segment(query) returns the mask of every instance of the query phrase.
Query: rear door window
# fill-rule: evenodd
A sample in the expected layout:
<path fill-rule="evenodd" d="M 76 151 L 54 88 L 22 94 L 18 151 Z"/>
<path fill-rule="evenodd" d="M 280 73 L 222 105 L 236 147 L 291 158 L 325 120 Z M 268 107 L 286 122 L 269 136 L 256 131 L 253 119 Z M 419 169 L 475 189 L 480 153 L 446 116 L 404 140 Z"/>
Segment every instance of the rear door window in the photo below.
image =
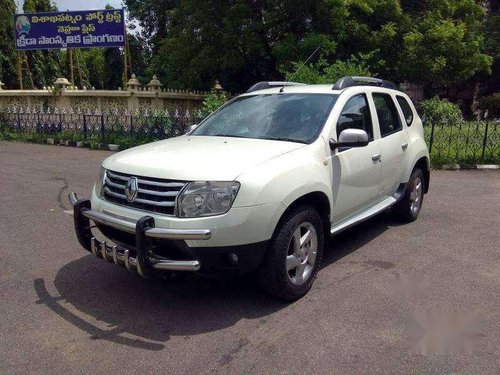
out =
<path fill-rule="evenodd" d="M 400 96 L 396 96 L 398 102 L 404 115 L 405 119 L 406 122 L 408 126 L 411 126 L 413 122 L 414 116 L 413 110 L 411 108 L 408 102 L 405 97 Z"/>
<path fill-rule="evenodd" d="M 391 96 L 392 95 L 381 93 L 374 93 L 373 98 L 375 105 L 379 124 L 380 128 L 381 136 L 384 137 L 402 130 L 402 126 L 400 118 L 395 104 Z"/>

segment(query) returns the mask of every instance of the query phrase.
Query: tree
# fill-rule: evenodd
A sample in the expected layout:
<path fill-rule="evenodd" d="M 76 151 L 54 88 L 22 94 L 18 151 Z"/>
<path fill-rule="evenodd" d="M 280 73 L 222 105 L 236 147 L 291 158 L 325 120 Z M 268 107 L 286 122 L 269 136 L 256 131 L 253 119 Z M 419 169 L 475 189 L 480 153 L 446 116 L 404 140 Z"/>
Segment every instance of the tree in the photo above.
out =
<path fill-rule="evenodd" d="M 339 57 L 346 59 L 353 55 L 360 53 L 370 55 L 371 59 L 371 64 L 378 67 L 383 70 L 387 64 L 394 65 L 394 46 L 398 44 L 398 38 L 400 30 L 400 24 L 402 20 L 402 10 L 398 0 L 353 0 L 348 3 L 345 30 L 340 40 L 339 49 Z"/>
<path fill-rule="evenodd" d="M 305 65 L 300 62 L 296 62 L 293 64 L 294 68 L 291 72 L 285 72 L 286 79 L 292 81 L 296 81 L 309 84 L 333 84 L 342 77 L 347 76 L 371 76 L 371 74 L 367 67 L 365 62 L 360 58 L 351 57 L 349 60 L 343 61 L 337 61 L 330 65 L 323 57 L 315 64 L 309 64 Z"/>
<path fill-rule="evenodd" d="M 487 72 L 491 69 L 492 58 L 483 52 L 481 47 L 485 41 L 482 30 L 485 14 L 483 8 L 472 0 L 429 0 L 418 5 L 405 14 L 403 41 L 398 63 L 401 77 L 409 81 L 447 88 L 454 84 L 464 81 L 479 73 Z M 417 12 L 412 14 L 411 10 Z M 415 16 L 419 18 L 415 21 Z"/>
<path fill-rule="evenodd" d="M 149 44 L 153 49 L 153 53 L 157 53 L 162 40 L 167 36 L 167 29 L 170 23 L 173 11 L 180 5 L 180 0 L 124 0 L 131 18 L 137 20 L 142 31 L 141 35 Z M 136 27 L 132 24 L 132 28 Z"/>
<path fill-rule="evenodd" d="M 197 1 L 193 0 L 186 0 L 170 12 L 166 37 L 162 39 L 153 60 L 150 73 L 156 72 L 170 87 L 209 89 L 217 77 L 226 89 L 233 92 L 242 92 L 258 80 L 283 78 L 281 71 L 290 66 L 290 62 L 306 57 L 320 45 L 325 56 L 333 56 L 336 46 L 334 28 L 328 20 L 329 14 L 323 12 L 324 1 L 310 0 L 301 2 L 272 0 L 268 1 L 238 1 L 230 3 L 212 0 Z M 325 3 L 344 3 L 339 0 L 330 0 Z"/>
<path fill-rule="evenodd" d="M 335 52 L 325 56 L 322 51 L 320 62 L 314 66 L 308 66 L 313 70 L 307 69 L 299 73 L 299 77 L 305 74 L 313 74 L 313 80 L 319 83 L 332 83 L 343 76 L 348 75 L 373 75 L 393 78 L 397 77 L 398 65 L 396 64 L 398 47 L 401 43 L 400 26 L 403 14 L 398 0 L 354 0 L 349 2 L 323 1 L 323 13 L 327 13 L 331 28 L 323 28 L 321 32 L 327 32 L 333 35 L 332 42 L 336 44 Z M 292 73 L 301 63 L 296 61 Z"/>
<path fill-rule="evenodd" d="M 171 14 L 168 36 L 162 40 L 154 57 L 150 70 L 150 74 L 156 73 L 169 87 L 178 88 L 187 88 L 210 89 L 217 76 L 223 85 L 230 84 L 227 77 L 232 75 L 234 71 L 242 72 L 245 60 L 239 48 L 240 44 L 239 35 L 228 33 L 225 29 L 233 28 L 235 19 L 226 19 L 229 8 L 224 2 L 213 0 L 199 2 L 192 0 L 185 0 Z M 259 59 L 261 64 L 267 65 L 262 55 L 257 53 L 254 59 Z M 260 45 L 254 40 L 255 51 L 258 52 Z M 252 69 L 260 69 L 256 63 Z M 233 90 L 234 86 L 227 89 Z M 219 77 L 222 73 L 225 77 Z"/>
<path fill-rule="evenodd" d="M 13 0 L 0 0 L 0 79 L 9 89 L 18 86 L 18 80 L 16 72 L 16 63 L 17 59 L 15 49 L 14 51 L 13 31 L 14 33 L 13 24 L 13 19 L 12 15 L 14 14 L 16 7 Z"/>
<path fill-rule="evenodd" d="M 106 48 L 104 51 L 104 68 L 103 85 L 104 89 L 111 90 L 115 90 L 123 86 L 123 73 L 124 75 L 123 57 L 121 52 L 119 48 Z"/>
<path fill-rule="evenodd" d="M 122 53 L 118 47 L 114 47 L 112 48 L 107 48 L 103 50 L 104 63 L 103 72 L 104 74 L 102 78 L 103 88 L 107 90 L 115 90 L 122 86 L 123 89 L 124 63 Z M 107 4 L 105 9 L 114 9 L 111 5 Z"/>
<path fill-rule="evenodd" d="M 484 51 L 489 55 L 493 57 L 492 72 L 491 76 L 486 75 L 482 77 L 483 94 L 491 94 L 500 92 L 500 0 L 489 0 L 487 6 L 487 15 L 484 27 L 485 31 L 485 36 Z"/>
<path fill-rule="evenodd" d="M 81 53 L 82 59 L 80 62 L 86 69 L 87 73 L 85 77 L 89 87 L 93 87 L 97 89 L 104 89 L 105 65 L 105 61 L 104 50 L 100 48 L 92 48 L 90 49 L 82 50 Z"/>
<path fill-rule="evenodd" d="M 132 35 L 128 35 L 128 50 L 130 54 L 131 68 L 129 74 L 130 76 L 133 72 L 142 83 L 142 84 L 146 84 L 152 76 L 154 72 L 148 75 L 148 68 L 151 58 L 147 45 L 146 40 L 140 35 L 134 34 Z"/>
<path fill-rule="evenodd" d="M 26 55 L 33 82 L 35 87 L 49 86 L 52 85 L 56 78 L 61 75 L 61 54 L 59 50 L 41 50 L 39 51 L 26 51 Z M 57 7 L 48 0 L 25 0 L 23 7 L 24 12 L 42 12 L 57 11 Z M 27 79 L 26 74 L 28 72 L 24 72 L 24 79 Z"/>

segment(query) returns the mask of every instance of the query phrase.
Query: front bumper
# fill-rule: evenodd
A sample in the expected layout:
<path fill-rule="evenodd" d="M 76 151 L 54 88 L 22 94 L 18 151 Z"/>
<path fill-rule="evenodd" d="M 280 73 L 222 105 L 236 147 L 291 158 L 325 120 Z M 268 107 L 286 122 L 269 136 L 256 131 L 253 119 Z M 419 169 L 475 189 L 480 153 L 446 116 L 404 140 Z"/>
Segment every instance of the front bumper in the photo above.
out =
<path fill-rule="evenodd" d="M 150 216 L 144 216 L 136 220 L 114 214 L 92 210 L 92 204 L 90 200 L 84 199 L 79 200 L 75 193 L 69 193 L 69 199 L 74 209 L 74 225 L 78 241 L 84 248 L 98 257 L 123 266 L 130 270 L 137 271 L 141 276 L 148 277 L 153 275 L 157 271 L 187 271 L 211 274 L 238 274 L 247 273 L 258 267 L 267 249 L 267 241 L 245 245 L 221 247 L 191 247 L 187 245 L 188 241 L 207 241 L 213 236 L 210 229 L 171 229 L 155 227 L 155 219 Z M 97 240 L 91 232 L 91 220 L 104 235 L 118 245 L 109 246 L 106 242 Z"/>
<path fill-rule="evenodd" d="M 154 218 L 153 221 L 153 226 L 150 226 L 144 229 L 144 235 L 147 237 L 162 239 L 198 240 L 207 240 L 211 238 L 211 231 L 207 229 L 198 230 L 194 229 L 174 229 L 154 228 Z M 127 220 L 127 218 L 115 216 L 88 209 L 85 209 L 80 211 L 82 215 L 95 222 L 100 223 L 131 234 L 137 234 L 137 221 Z M 74 207 L 78 201 L 78 199 L 75 193 L 71 192 L 69 195 L 69 200 Z"/>
<path fill-rule="evenodd" d="M 74 209 L 74 224 L 78 240 L 81 245 L 96 256 L 125 266 L 128 270 L 136 270 L 141 276 L 148 277 L 156 270 L 173 271 L 198 271 L 201 267 L 199 260 L 172 260 L 157 256 L 152 253 L 150 239 L 186 239 L 205 240 L 211 237 L 211 230 L 181 230 L 154 228 L 154 218 L 147 215 L 135 222 L 91 210 L 90 200 L 78 200 L 76 193 L 69 193 L 69 199 Z M 93 237 L 90 224 L 90 220 L 97 224 L 111 227 L 135 235 L 135 257 L 131 255 L 130 250 L 119 246 L 109 246 Z"/>

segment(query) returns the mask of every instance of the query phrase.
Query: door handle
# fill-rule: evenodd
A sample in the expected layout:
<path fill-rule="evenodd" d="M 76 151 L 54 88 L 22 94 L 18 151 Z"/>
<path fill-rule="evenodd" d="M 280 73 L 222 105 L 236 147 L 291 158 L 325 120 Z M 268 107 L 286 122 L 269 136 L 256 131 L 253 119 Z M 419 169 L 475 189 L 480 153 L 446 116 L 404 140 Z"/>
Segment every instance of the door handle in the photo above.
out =
<path fill-rule="evenodd" d="M 401 146 L 404 152 L 405 151 L 406 151 L 408 147 L 408 143 L 405 143 L 401 145 Z"/>
<path fill-rule="evenodd" d="M 377 162 L 381 160 L 381 154 L 376 154 L 372 156 L 372 160 L 373 162 Z"/>

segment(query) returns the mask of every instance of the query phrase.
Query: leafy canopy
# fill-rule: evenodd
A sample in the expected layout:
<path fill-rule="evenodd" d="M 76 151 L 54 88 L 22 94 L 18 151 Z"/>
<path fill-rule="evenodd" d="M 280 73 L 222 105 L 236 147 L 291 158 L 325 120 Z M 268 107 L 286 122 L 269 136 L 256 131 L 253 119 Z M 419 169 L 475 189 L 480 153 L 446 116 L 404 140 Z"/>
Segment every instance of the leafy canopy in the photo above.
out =
<path fill-rule="evenodd" d="M 13 0 L 0 0 L 0 80 L 8 87 L 12 87 L 16 86 L 18 80 L 15 69 L 16 65 L 16 54 L 14 49 L 14 45 L 12 41 L 13 29 L 13 20 L 12 15 L 15 10 L 15 4 Z"/>
<path fill-rule="evenodd" d="M 365 62 L 355 58 L 352 58 L 346 61 L 337 61 L 330 65 L 325 58 L 320 58 L 316 64 L 304 64 L 297 62 L 293 63 L 293 70 L 285 73 L 286 79 L 290 81 L 296 81 L 309 84 L 334 84 L 339 79 L 345 76 L 370 76 L 371 74 L 367 67 Z"/>
<path fill-rule="evenodd" d="M 340 74 L 355 73 L 369 74 L 399 81 L 406 81 L 446 87 L 462 82 L 480 73 L 489 74 L 493 59 L 484 51 L 485 39 L 484 35 L 485 9 L 474 0 L 308 0 L 301 1 L 289 0 L 230 1 L 204 0 L 163 1 L 157 0 L 125 0 L 131 16 L 141 25 L 153 56 L 148 75 L 158 74 L 163 81 L 174 88 L 209 89 L 217 78 L 230 92 L 243 92 L 256 81 L 290 78 L 316 48 L 320 46 L 320 53 L 295 76 L 306 82 L 330 82 Z M 489 37 L 490 50 L 496 51 L 496 39 Z"/>
<path fill-rule="evenodd" d="M 226 90 L 233 93 L 242 92 L 257 81 L 291 79 L 307 82 L 332 82 L 342 75 L 359 74 L 376 76 L 399 82 L 421 83 L 426 87 L 448 88 L 459 85 L 474 77 L 482 80 L 483 91 L 490 93 L 498 91 L 500 72 L 500 30 L 499 1 L 451 0 L 227 0 L 125 0 L 131 27 L 139 26 L 129 40 L 133 71 L 144 84 L 156 73 L 166 86 L 173 88 L 209 90 L 217 78 Z M 75 83 L 80 84 L 79 75 L 88 86 L 111 89 L 122 85 L 123 65 L 123 51 L 119 49 L 107 50 L 78 50 L 77 55 L 81 71 L 75 71 Z M 13 0 L 0 0 L 0 78 L 10 87 L 17 86 L 16 59 L 12 37 L 13 33 L 12 16 L 16 6 Z M 26 53 L 35 87 L 52 85 L 55 78 L 63 75 L 68 78 L 68 54 L 64 51 L 31 51 Z M 27 13 L 57 10 L 51 0 L 25 0 L 23 8 Z M 319 52 L 306 64 L 302 63 L 319 47 Z M 29 87 L 29 76 L 24 72 L 25 87 Z"/>

